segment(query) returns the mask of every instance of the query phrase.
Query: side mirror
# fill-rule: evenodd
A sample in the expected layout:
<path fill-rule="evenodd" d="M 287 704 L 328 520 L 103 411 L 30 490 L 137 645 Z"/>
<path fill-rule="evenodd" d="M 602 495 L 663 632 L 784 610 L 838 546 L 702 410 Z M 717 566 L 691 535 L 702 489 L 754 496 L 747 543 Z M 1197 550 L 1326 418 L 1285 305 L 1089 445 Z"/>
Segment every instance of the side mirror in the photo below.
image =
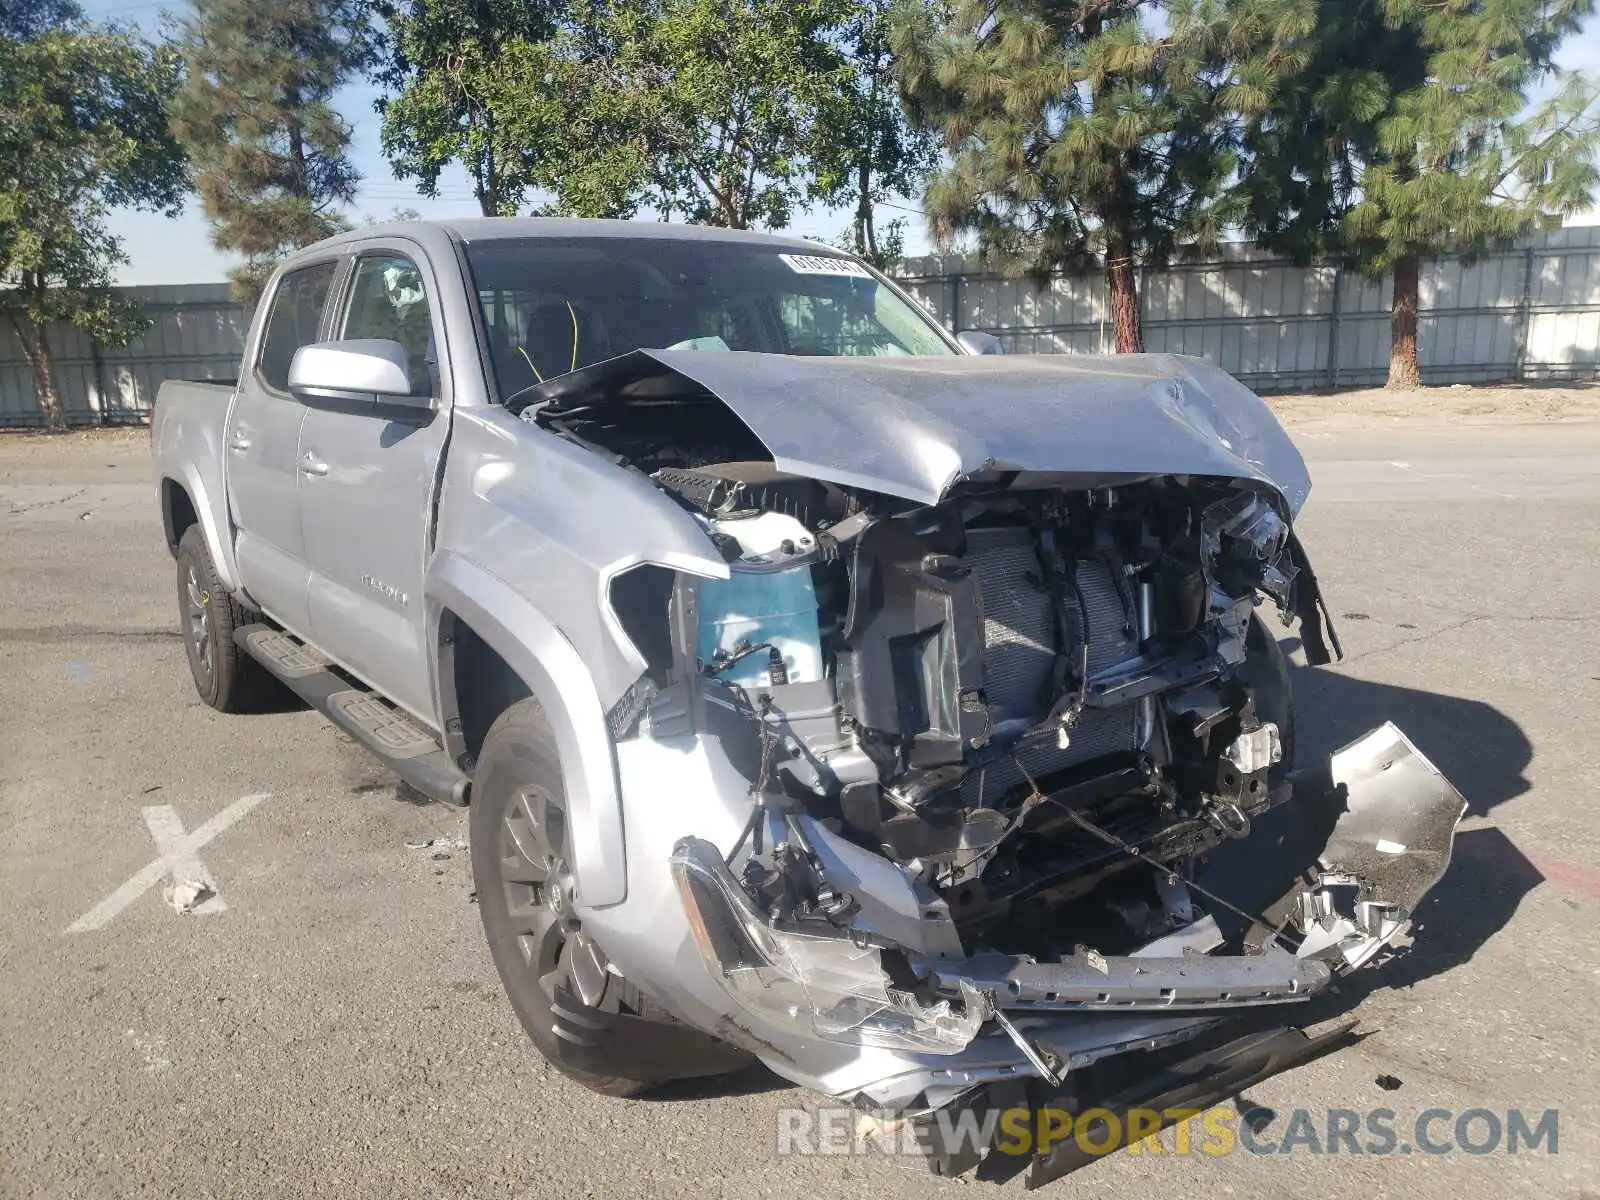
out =
<path fill-rule="evenodd" d="M 1004 353 L 1003 345 L 994 334 L 976 330 L 964 330 L 956 335 L 957 340 L 968 353 L 974 355 L 996 355 Z"/>
<path fill-rule="evenodd" d="M 288 376 L 288 386 L 291 393 L 309 399 L 376 401 L 380 404 L 431 411 L 435 405 L 432 397 L 413 395 L 407 352 L 399 342 L 386 339 L 350 339 L 309 344 L 298 349 L 292 359 Z"/>

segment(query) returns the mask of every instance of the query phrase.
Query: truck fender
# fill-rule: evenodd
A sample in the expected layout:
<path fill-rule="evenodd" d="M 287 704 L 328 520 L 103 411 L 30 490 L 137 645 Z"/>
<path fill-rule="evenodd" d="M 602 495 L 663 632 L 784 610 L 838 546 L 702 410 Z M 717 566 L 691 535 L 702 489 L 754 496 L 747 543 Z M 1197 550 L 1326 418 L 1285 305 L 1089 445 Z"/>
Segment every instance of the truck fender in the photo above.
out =
<path fill-rule="evenodd" d="M 219 385 L 169 381 L 163 384 L 152 417 L 151 442 L 164 521 L 172 521 L 176 515 L 167 510 L 164 492 L 169 480 L 183 489 L 191 504 L 219 580 L 230 593 L 240 594 L 242 584 L 235 559 L 224 469 L 224 430 L 235 392 Z M 166 528 L 173 554 L 182 531 L 170 524 Z"/>
<path fill-rule="evenodd" d="M 453 552 L 442 549 L 432 558 L 424 584 L 430 644 L 437 664 L 444 610 L 464 622 L 515 671 L 544 709 L 557 742 L 565 791 L 574 869 L 581 903 L 596 908 L 621 903 L 628 894 L 623 822 L 614 749 L 602 705 L 589 672 L 573 645 L 548 618 L 488 569 Z M 439 677 L 440 711 L 447 726 L 458 715 L 448 699 L 453 683 Z"/>
<path fill-rule="evenodd" d="M 170 481 L 187 494 L 204 537 L 210 557 L 218 578 L 230 593 L 238 594 L 242 589 L 233 552 L 232 539 L 223 537 L 223 531 L 230 529 L 225 492 L 220 481 L 213 487 L 208 486 L 195 466 L 190 463 L 175 464 L 163 464 L 162 488 Z M 166 497 L 162 495 L 164 521 L 172 521 L 173 515 L 166 510 Z M 168 532 L 181 535 L 181 531 L 168 526 Z"/>

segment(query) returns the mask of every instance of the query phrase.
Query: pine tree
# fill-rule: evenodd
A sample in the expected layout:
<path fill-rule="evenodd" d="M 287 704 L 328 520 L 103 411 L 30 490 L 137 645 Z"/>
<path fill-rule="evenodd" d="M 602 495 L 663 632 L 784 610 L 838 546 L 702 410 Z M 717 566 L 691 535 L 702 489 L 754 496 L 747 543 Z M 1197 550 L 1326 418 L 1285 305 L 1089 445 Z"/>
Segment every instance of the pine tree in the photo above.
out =
<path fill-rule="evenodd" d="M 1235 167 L 1236 124 L 1226 114 L 1251 111 L 1269 100 L 1279 76 L 1300 68 L 1300 39 L 1311 29 L 1310 7 L 1302 0 L 1242 0 L 1226 13 L 1204 0 L 958 0 L 952 8 L 911 0 L 899 12 L 893 37 L 899 78 L 914 118 L 938 130 L 951 163 L 927 190 L 926 203 L 935 240 L 942 244 L 973 235 L 983 256 L 1010 273 L 1046 274 L 1057 269 L 1096 266 L 1105 274 L 1117 352 L 1140 352 L 1144 346 L 1136 281 L 1139 267 L 1162 265 L 1182 243 L 1211 244 L 1229 220 L 1220 201 Z"/>
<path fill-rule="evenodd" d="M 347 156 L 353 130 L 331 104 L 337 89 L 375 62 L 375 46 L 362 0 L 194 0 L 181 28 L 187 80 L 175 113 L 175 128 L 193 163 L 197 188 L 218 249 L 242 256 L 245 262 L 231 273 L 236 295 L 252 305 L 278 261 L 287 253 L 349 227 L 340 209 L 353 200 L 359 176 Z"/>
<path fill-rule="evenodd" d="M 1552 97 L 1529 112 L 1529 93 L 1552 72 L 1552 52 L 1592 7 L 1589 0 L 1323 0 L 1308 67 L 1245 130 L 1248 168 L 1240 178 L 1246 206 L 1243 224 L 1264 244 L 1303 261 L 1323 252 L 1338 253 L 1369 276 L 1392 275 L 1390 388 L 1411 389 L 1421 385 L 1417 341 L 1421 261 L 1432 256 L 1473 256 L 1589 204 L 1594 192 L 1597 127 L 1593 88 L 1581 77 L 1568 78 Z"/>

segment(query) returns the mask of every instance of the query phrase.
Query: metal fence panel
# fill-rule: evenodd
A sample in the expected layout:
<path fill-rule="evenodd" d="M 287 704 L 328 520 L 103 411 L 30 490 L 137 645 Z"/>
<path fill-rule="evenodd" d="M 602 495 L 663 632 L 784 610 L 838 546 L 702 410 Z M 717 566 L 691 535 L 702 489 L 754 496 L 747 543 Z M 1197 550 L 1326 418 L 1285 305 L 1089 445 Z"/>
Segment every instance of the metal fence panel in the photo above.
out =
<path fill-rule="evenodd" d="M 1140 297 L 1147 350 L 1205 356 L 1261 392 L 1383 384 L 1389 369 L 1391 280 L 1367 278 L 1331 262 L 1301 268 L 1245 246 L 1229 245 L 1213 261 L 1187 262 L 1140 274 Z M 1442 260 L 1424 264 L 1420 281 L 1419 360 L 1425 382 L 1434 384 L 1511 379 L 1570 379 L 1600 376 L 1600 226 L 1550 230 L 1474 261 Z M 952 255 L 908 260 L 900 281 L 942 321 L 954 329 L 995 332 L 1009 353 L 1096 353 L 1114 349 L 1105 287 L 1099 274 L 1058 275 L 1045 283 L 1004 279 Z"/>
<path fill-rule="evenodd" d="M 1388 370 L 1390 280 L 1368 279 L 1330 262 L 1300 268 L 1245 246 L 1228 245 L 1211 261 L 1185 262 L 1140 276 L 1140 294 L 1147 349 L 1207 357 L 1261 392 L 1383 384 Z M 1425 264 L 1421 278 L 1419 355 L 1424 381 L 1433 384 L 1511 379 L 1571 379 L 1600 377 L 1600 232 L 1600 226 L 1551 230 L 1473 262 L 1446 260 Z M 73 424 L 129 424 L 146 422 L 159 384 L 169 378 L 225 379 L 235 375 L 249 317 L 230 297 L 225 284 L 129 288 L 154 321 L 148 333 L 127 347 L 107 349 L 71 327 L 52 327 L 49 336 L 68 421 Z M 1107 292 L 1099 273 L 1060 274 L 1047 280 L 1004 279 L 951 255 L 908 260 L 900 282 L 940 320 L 952 329 L 992 331 L 1010 353 L 1109 353 L 1115 348 Z M 41 424 L 34 379 L 10 324 L 0 320 L 0 427 L 29 427 Z"/>
<path fill-rule="evenodd" d="M 56 378 L 68 422 L 74 425 L 121 425 L 146 423 L 159 384 L 168 378 L 229 379 L 236 373 L 249 321 L 248 315 L 230 296 L 227 284 L 130 288 L 121 290 L 141 303 L 153 324 L 143 336 L 125 347 L 107 348 L 70 326 L 53 326 L 46 332 L 53 352 Z M 10 322 L 0 320 L 0 427 L 32 427 L 42 424 L 34 376 Z"/>

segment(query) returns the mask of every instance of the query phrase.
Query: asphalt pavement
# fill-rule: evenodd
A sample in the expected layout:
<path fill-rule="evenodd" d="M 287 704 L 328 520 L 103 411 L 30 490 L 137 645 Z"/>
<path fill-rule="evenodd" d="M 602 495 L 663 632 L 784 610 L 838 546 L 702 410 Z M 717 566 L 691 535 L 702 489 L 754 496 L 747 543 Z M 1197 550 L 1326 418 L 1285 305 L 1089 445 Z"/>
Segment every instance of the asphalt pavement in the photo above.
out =
<path fill-rule="evenodd" d="M 979 1197 L 998 1185 L 936 1179 L 903 1158 L 777 1154 L 780 1112 L 821 1102 L 760 1072 L 642 1102 L 600 1098 L 549 1070 L 524 1038 L 499 990 L 471 899 L 464 812 L 421 802 L 314 713 L 224 717 L 195 699 L 178 638 L 174 570 L 161 539 L 143 435 L 52 442 L 0 439 L 0 1190 L 15 1196 L 564 1196 Z M 1344 639 L 1346 660 L 1334 669 L 1297 669 L 1303 754 L 1323 753 L 1387 718 L 1397 721 L 1470 800 L 1453 865 L 1419 916 L 1412 952 L 1344 989 L 1335 1006 L 1360 1018 L 1367 1036 L 1356 1045 L 1252 1089 L 1242 1103 L 1272 1110 L 1255 1143 L 1284 1153 L 1182 1154 L 1171 1130 L 1158 1153 L 1118 1153 L 1049 1188 L 1055 1196 L 1600 1197 L 1600 821 L 1595 710 L 1600 707 L 1600 425 L 1571 425 L 1306 434 L 1316 488 L 1301 525 Z M 1556 1147 L 1469 1153 L 1488 1142 L 1488 1116 L 1453 1141 L 1458 1115 L 1477 1108 L 1501 1121 L 1559 1110 Z M 1330 1110 L 1392 1109 L 1401 1134 L 1392 1153 L 1360 1153 L 1326 1136 Z M 217 887 L 208 912 L 179 915 L 164 899 L 164 854 L 189 858 Z M 1435 1148 L 1411 1145 L 1417 1117 L 1434 1108 Z"/>

